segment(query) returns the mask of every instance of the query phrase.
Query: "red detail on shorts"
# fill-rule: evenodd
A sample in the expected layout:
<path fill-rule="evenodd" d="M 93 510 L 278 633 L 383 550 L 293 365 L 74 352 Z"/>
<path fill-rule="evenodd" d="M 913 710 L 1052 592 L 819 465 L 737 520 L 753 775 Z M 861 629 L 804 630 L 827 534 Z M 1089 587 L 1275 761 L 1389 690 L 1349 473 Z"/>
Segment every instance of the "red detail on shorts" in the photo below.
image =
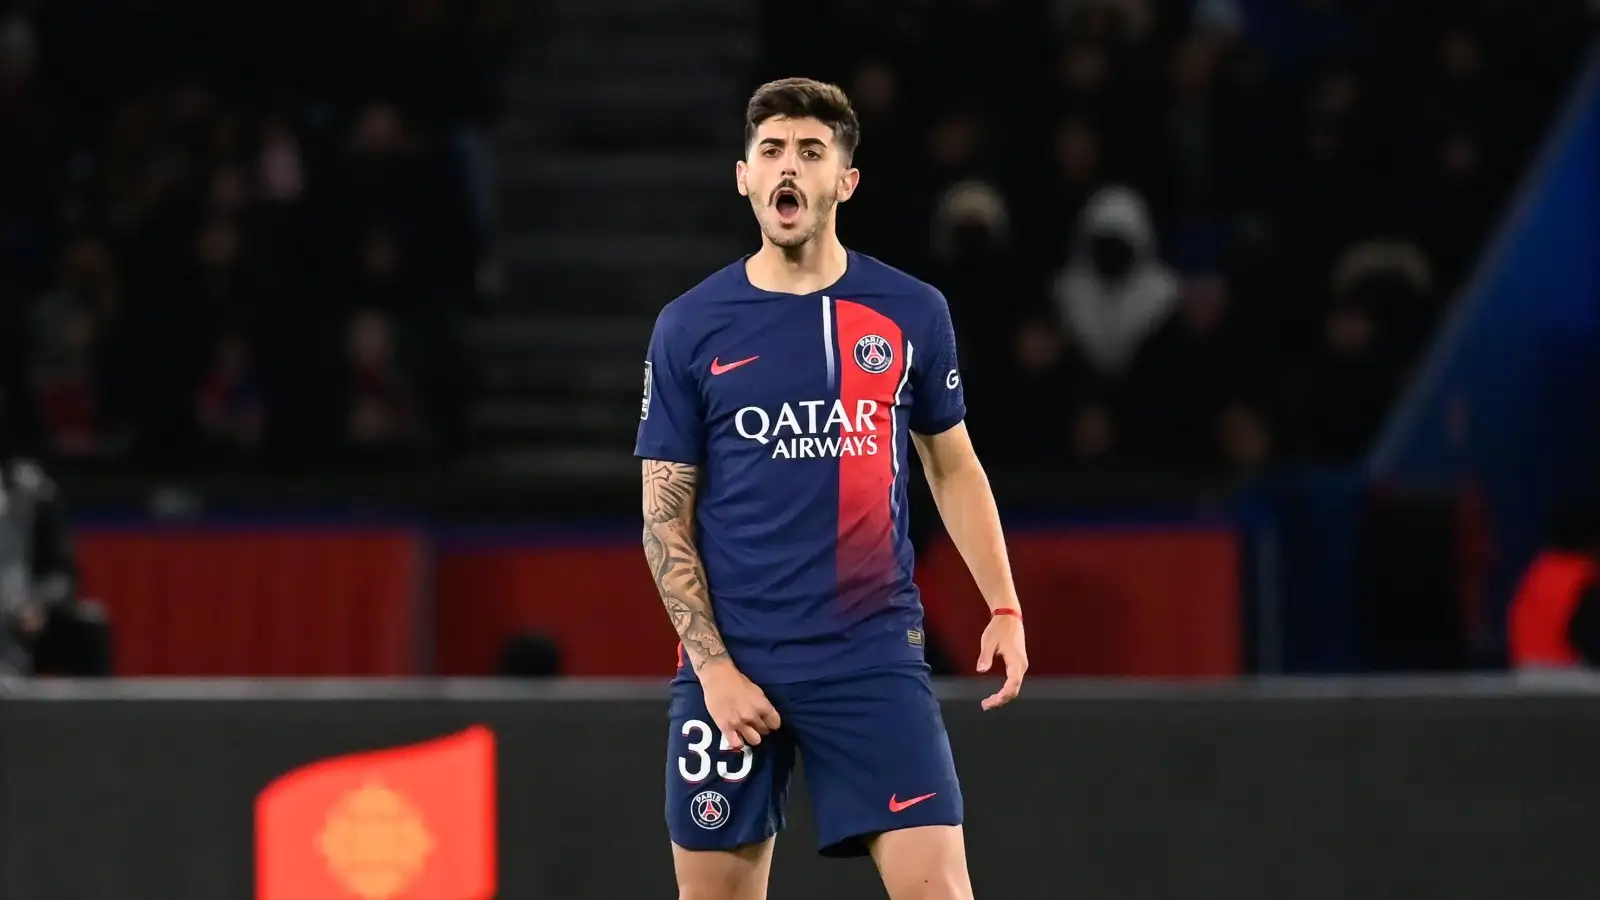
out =
<path fill-rule="evenodd" d="M 882 598 L 883 587 L 892 581 L 897 565 L 895 553 L 895 519 L 891 506 L 895 477 L 896 448 L 892 410 L 902 383 L 906 358 L 902 331 L 893 320 L 866 305 L 838 299 L 836 306 L 840 398 L 854 430 L 845 434 L 855 436 L 873 435 L 876 453 L 840 456 L 837 565 L 838 595 L 846 609 L 868 599 Z M 868 372 L 857 360 L 856 345 L 869 334 L 883 338 L 894 356 L 885 372 Z"/>
<path fill-rule="evenodd" d="M 936 792 L 913 797 L 903 801 L 899 801 L 896 795 L 891 795 L 889 802 L 889 811 L 892 813 L 899 813 L 912 806 L 937 796 Z"/>

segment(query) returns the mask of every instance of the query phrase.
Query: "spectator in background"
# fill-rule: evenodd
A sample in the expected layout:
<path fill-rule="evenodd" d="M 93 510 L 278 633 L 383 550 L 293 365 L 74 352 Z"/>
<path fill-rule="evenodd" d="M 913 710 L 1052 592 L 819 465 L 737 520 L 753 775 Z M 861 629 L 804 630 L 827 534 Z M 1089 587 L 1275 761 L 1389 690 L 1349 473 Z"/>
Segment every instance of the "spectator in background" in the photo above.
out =
<path fill-rule="evenodd" d="M 205 444 L 206 456 L 214 461 L 249 462 L 261 451 L 267 424 L 267 405 L 264 388 L 248 338 L 238 333 L 226 333 L 216 341 L 210 365 L 200 384 L 196 398 L 196 415 L 199 431 Z"/>
<path fill-rule="evenodd" d="M 1074 220 L 1102 181 L 1102 142 L 1098 130 L 1086 119 L 1070 117 L 1060 121 L 1055 131 L 1053 145 L 1054 167 L 1050 181 L 1052 190 L 1046 191 L 1051 201 L 1051 213 L 1067 221 Z"/>
<path fill-rule="evenodd" d="M 1128 187 L 1106 188 L 1093 196 L 1080 217 L 1077 237 L 1066 266 L 1058 273 L 1054 289 L 1055 303 L 1066 330 L 1092 369 L 1105 377 L 1124 374 L 1141 345 L 1164 323 L 1176 304 L 1177 279 L 1156 254 L 1155 235 L 1143 199 Z"/>
<path fill-rule="evenodd" d="M 110 633 L 102 609 L 79 600 L 76 560 L 64 507 L 58 488 L 38 462 L 20 453 L 8 408 L 0 410 L 0 674 L 27 675 L 45 671 L 82 676 L 111 674 Z"/>
<path fill-rule="evenodd" d="M 0 367 L 0 385 L 13 388 L 41 428 L 41 450 L 93 459 L 181 467 L 201 456 L 305 466 L 339 445 L 347 422 L 322 403 L 346 362 L 346 322 L 355 307 L 383 309 L 419 359 L 413 379 L 427 401 L 415 406 L 459 418 L 457 321 L 475 288 L 493 214 L 483 130 L 498 114 L 498 73 L 518 41 L 516 4 L 498 0 L 340 9 L 250 2 L 203 16 L 201 45 L 167 5 L 117 1 L 86 11 L 73 4 L 0 4 Z M 115 305 L 66 299 L 80 287 L 82 265 L 55 266 L 59 235 L 96 234 L 103 273 L 89 277 Z M 428 421 L 420 431 L 460 432 Z"/>
<path fill-rule="evenodd" d="M 392 315 L 402 316 L 417 311 L 424 303 L 422 287 L 413 279 L 407 277 L 405 258 L 399 238 L 389 227 L 379 224 L 368 229 L 360 245 L 354 297 L 359 308 L 380 309 Z"/>
<path fill-rule="evenodd" d="M 1032 189 L 1016 198 L 1025 225 L 1017 230 L 1019 245 L 1031 260 L 1053 261 L 1059 252 L 1060 233 L 1049 228 L 1028 227 L 1038 223 L 1075 223 L 1090 196 L 1103 186 L 1105 179 L 1105 166 L 1102 135 L 1090 119 L 1070 114 L 1056 122 Z M 1030 273 L 1038 268 L 1041 282 L 1049 268 L 1030 261 L 1027 267 Z"/>
<path fill-rule="evenodd" d="M 44 237 L 41 221 L 51 208 L 51 174 L 57 169 L 51 155 L 54 123 L 40 92 L 36 76 L 39 52 L 37 32 L 25 18 L 0 16 L 0 280 L 28 273 Z"/>
<path fill-rule="evenodd" d="M 865 139 L 857 153 L 858 164 L 875 173 L 865 190 L 859 191 L 850 199 L 850 213 L 839 226 L 848 229 L 847 243 L 867 254 L 881 259 L 921 259 L 926 255 L 925 233 L 906 226 L 907 209 L 919 209 L 924 201 L 920 195 L 926 189 L 918 158 L 917 133 L 905 109 L 901 81 L 895 69 L 885 59 L 873 58 L 861 63 L 852 80 L 851 96 L 860 119 Z"/>
<path fill-rule="evenodd" d="M 419 398 L 411 379 L 398 362 L 392 321 L 376 310 L 361 310 L 350 318 L 348 332 L 348 359 L 346 371 L 346 405 L 344 429 L 346 446 L 352 460 L 361 463 L 391 464 L 417 461 L 420 457 L 425 436 Z"/>
<path fill-rule="evenodd" d="M 982 181 L 965 181 L 951 187 L 938 201 L 931 222 L 931 250 L 934 281 L 951 301 L 954 323 L 970 356 L 983 368 L 988 368 L 1012 331 L 1031 288 L 1019 277 L 1020 264 L 1013 251 L 1011 235 L 1011 215 L 1004 197 L 991 185 Z"/>
<path fill-rule="evenodd" d="M 1352 245 L 1337 260 L 1330 284 L 1336 304 L 1352 299 L 1361 302 L 1377 316 L 1381 328 L 1390 336 L 1396 366 L 1419 356 L 1441 313 L 1436 304 L 1433 267 L 1427 255 L 1410 240 L 1374 239 Z"/>
<path fill-rule="evenodd" d="M 906 200 L 885 204 L 852 242 L 865 248 L 914 234 L 931 218 L 938 226 L 919 252 L 896 253 L 913 271 L 946 289 L 964 348 L 965 380 L 979 416 L 1025 391 L 1052 398 L 1056 432 L 992 452 L 1045 465 L 1148 465 L 1220 472 L 1248 470 L 1304 455 L 1344 463 L 1364 452 L 1405 377 L 1425 349 L 1530 148 L 1593 23 L 1577 0 L 1523 7 L 1481 0 L 1445 4 L 1352 4 L 1329 0 L 1062 0 L 1033 4 L 973 0 L 948 4 L 827 4 L 825 35 L 848 30 L 856 40 L 833 44 L 868 121 L 864 154 L 890 145 Z M 983 195 L 985 207 L 1004 208 L 1011 259 L 1005 286 L 964 288 L 949 250 L 953 210 L 975 234 L 989 235 L 969 198 Z M 1121 192 L 1130 224 L 1103 241 L 1087 236 L 1090 205 Z M 1047 96 L 1039 103 L 1014 102 L 1043 83 Z M 1073 247 L 1064 267 L 1056 256 L 1064 242 Z M 872 180 L 859 202 L 883 190 Z M 905 135 L 926 140 L 920 154 Z M 775 50 L 795 42 L 787 30 Z"/>
<path fill-rule="evenodd" d="M 1260 464 L 1263 460 L 1263 445 L 1270 442 L 1270 428 L 1260 409 L 1275 388 L 1269 363 L 1260 350 L 1262 340 L 1237 314 L 1227 277 L 1213 270 L 1190 273 L 1182 281 L 1176 311 L 1138 351 L 1128 373 L 1123 403 L 1125 420 L 1133 434 L 1132 448 L 1140 459 L 1167 468 L 1184 468 L 1198 464 L 1211 467 Z"/>
<path fill-rule="evenodd" d="M 33 403 L 50 451 L 65 457 L 92 458 L 118 453 L 127 443 L 118 390 L 127 374 L 118 353 L 118 327 L 122 300 L 119 280 L 107 245 L 96 237 L 81 237 L 70 246 L 55 284 L 32 308 L 30 379 Z"/>
<path fill-rule="evenodd" d="M 1431 145 L 1432 152 L 1421 183 L 1427 207 L 1415 229 L 1437 264 L 1442 281 L 1452 289 L 1461 286 L 1486 237 L 1484 223 L 1490 221 L 1503 195 L 1497 188 L 1505 179 L 1495 177 L 1484 140 L 1466 128 L 1456 128 L 1443 133 Z"/>
<path fill-rule="evenodd" d="M 1321 339 L 1298 373 L 1295 400 L 1291 405 L 1299 415 L 1300 450 L 1306 458 L 1318 461 L 1335 461 L 1355 458 L 1374 438 L 1399 384 L 1396 357 L 1390 352 L 1389 335 L 1382 330 L 1373 307 L 1374 295 L 1358 291 L 1339 296 L 1323 321 Z"/>
<path fill-rule="evenodd" d="M 288 118 L 279 112 L 268 116 L 261 129 L 260 146 L 257 156 L 255 178 L 261 200 L 268 205 L 279 207 L 293 205 L 301 199 L 305 188 L 306 173 L 299 139 Z"/>

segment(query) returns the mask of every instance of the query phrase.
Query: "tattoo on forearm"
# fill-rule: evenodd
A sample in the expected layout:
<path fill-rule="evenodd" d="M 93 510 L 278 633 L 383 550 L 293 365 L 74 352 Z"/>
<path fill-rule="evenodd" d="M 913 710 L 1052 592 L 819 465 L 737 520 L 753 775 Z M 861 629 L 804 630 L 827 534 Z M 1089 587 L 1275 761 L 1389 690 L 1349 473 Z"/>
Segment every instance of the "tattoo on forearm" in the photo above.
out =
<path fill-rule="evenodd" d="M 693 536 L 694 504 L 699 474 L 695 466 L 646 459 L 642 466 L 644 528 L 642 539 L 647 561 L 666 610 L 696 670 L 728 654 L 714 620 L 706 575 Z"/>

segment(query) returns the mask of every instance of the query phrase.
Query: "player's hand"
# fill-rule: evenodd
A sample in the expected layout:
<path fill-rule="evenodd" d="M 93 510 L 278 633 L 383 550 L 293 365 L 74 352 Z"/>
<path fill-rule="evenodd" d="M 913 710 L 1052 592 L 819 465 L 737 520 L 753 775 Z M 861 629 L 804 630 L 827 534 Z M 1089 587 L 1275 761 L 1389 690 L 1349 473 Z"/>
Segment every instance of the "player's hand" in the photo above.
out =
<path fill-rule="evenodd" d="M 727 740 L 730 750 L 741 750 L 745 745 L 754 746 L 761 744 L 762 736 L 775 730 L 782 724 L 779 715 L 762 690 L 739 671 L 730 661 L 709 663 L 698 673 L 703 690 L 708 712 Z"/>
<path fill-rule="evenodd" d="M 1023 624 L 1020 617 L 1005 615 L 992 616 L 982 636 L 979 656 L 976 669 L 980 674 L 989 672 L 997 655 L 1002 659 L 1006 676 L 1005 683 L 999 691 L 983 700 L 981 705 L 984 710 L 996 709 L 1011 702 L 1018 696 L 1028 664 Z"/>

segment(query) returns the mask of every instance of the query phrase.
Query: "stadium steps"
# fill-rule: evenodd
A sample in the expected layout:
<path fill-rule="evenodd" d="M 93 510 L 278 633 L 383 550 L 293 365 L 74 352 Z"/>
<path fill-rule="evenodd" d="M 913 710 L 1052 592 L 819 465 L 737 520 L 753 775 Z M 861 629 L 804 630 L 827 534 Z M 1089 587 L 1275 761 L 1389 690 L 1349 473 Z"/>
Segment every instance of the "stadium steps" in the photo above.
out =
<path fill-rule="evenodd" d="M 467 342 L 478 374 L 479 395 L 467 413 L 473 440 L 472 468 L 519 474 L 634 472 L 629 455 L 638 418 L 643 356 L 653 320 L 663 304 L 749 248 L 748 208 L 731 184 L 739 137 L 739 114 L 759 44 L 758 6 L 745 0 L 541 0 L 531 34 L 504 88 L 510 109 L 495 139 L 499 227 L 494 278 L 498 298 L 467 328 Z"/>
<path fill-rule="evenodd" d="M 640 229 L 669 229 L 675 233 L 722 234 L 746 221 L 748 205 L 735 191 L 732 158 L 717 160 L 702 155 L 666 154 L 654 155 L 630 154 L 601 156 L 555 156 L 502 166 L 500 177 L 500 202 L 503 208 L 502 227 L 515 233 L 547 224 L 547 207 L 564 209 L 563 231 L 578 232 L 616 229 L 619 225 Z"/>
<path fill-rule="evenodd" d="M 479 368 L 479 383 L 497 396 L 530 396 L 607 397 L 630 408 L 636 406 L 642 386 L 641 365 L 617 366 L 610 351 L 621 344 L 636 347 L 635 357 L 640 357 L 652 323 L 649 318 L 596 319 L 578 316 L 540 315 L 502 318 L 469 326 L 468 339 L 482 356 Z"/>

